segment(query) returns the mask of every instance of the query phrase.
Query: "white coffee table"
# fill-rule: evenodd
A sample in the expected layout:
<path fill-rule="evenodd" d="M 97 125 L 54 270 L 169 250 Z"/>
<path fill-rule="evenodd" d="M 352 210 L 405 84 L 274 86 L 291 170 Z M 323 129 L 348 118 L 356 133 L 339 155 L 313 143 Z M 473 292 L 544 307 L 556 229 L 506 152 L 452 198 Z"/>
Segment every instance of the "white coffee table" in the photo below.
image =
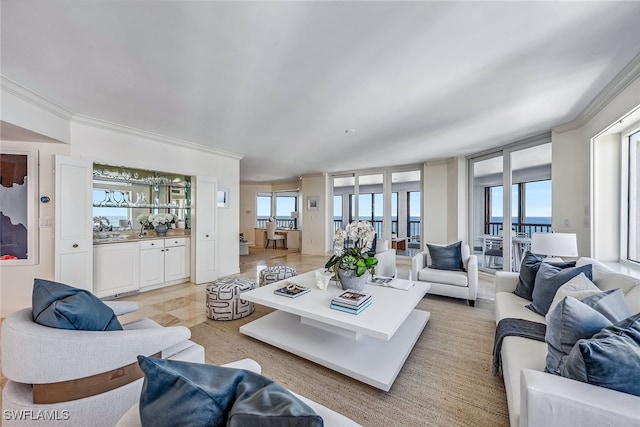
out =
<path fill-rule="evenodd" d="M 365 292 L 372 294 L 372 305 L 357 316 L 329 308 L 331 299 L 342 291 L 332 281 L 324 292 L 315 286 L 315 270 L 243 293 L 241 298 L 277 310 L 241 327 L 239 332 L 307 359 L 385 391 L 389 390 L 429 319 L 430 312 L 414 309 L 431 287 L 427 282 L 417 282 L 409 291 L 369 285 L 365 286 Z M 274 294 L 273 290 L 282 286 L 287 281 L 311 288 L 311 292 L 294 299 Z"/>

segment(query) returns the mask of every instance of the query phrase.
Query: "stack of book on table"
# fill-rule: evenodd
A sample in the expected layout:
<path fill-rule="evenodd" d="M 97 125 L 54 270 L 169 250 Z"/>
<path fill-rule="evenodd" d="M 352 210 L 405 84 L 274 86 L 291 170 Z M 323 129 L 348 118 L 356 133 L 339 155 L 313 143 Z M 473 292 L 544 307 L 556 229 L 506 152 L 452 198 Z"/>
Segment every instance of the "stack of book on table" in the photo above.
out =
<path fill-rule="evenodd" d="M 341 293 L 332 299 L 330 307 L 333 309 L 342 311 L 353 314 L 358 314 L 371 305 L 372 300 L 371 295 L 363 292 L 351 290 L 346 290 Z"/>

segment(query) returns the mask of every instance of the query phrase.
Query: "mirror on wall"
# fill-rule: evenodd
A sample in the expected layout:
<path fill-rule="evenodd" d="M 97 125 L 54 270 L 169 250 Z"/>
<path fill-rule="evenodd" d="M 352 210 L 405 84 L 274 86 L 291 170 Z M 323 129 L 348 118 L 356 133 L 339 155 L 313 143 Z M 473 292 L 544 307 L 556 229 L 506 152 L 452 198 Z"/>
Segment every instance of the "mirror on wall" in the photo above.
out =
<path fill-rule="evenodd" d="M 176 224 L 180 227 L 190 228 L 191 188 L 191 177 L 170 173 L 99 164 L 94 164 L 93 173 L 93 206 L 94 228 L 100 231 L 128 230 L 140 227 L 136 219 L 143 214 L 173 213 L 178 219 Z"/>

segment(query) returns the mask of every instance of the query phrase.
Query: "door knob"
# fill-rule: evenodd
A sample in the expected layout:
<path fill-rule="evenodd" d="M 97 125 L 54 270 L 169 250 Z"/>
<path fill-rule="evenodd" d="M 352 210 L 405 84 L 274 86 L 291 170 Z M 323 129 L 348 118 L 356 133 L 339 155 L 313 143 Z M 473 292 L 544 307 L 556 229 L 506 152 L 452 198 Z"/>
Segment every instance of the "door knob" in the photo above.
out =
<path fill-rule="evenodd" d="M 80 246 L 76 243 L 72 245 L 73 248 L 77 248 Z"/>

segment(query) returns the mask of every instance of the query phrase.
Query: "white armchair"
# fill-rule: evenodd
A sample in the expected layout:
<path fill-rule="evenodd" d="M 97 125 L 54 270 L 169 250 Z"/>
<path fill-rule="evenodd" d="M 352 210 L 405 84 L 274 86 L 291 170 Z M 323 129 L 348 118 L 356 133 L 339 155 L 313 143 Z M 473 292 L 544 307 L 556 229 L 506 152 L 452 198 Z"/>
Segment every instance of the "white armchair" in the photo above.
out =
<path fill-rule="evenodd" d="M 36 426 L 43 425 L 42 419 L 34 418 L 39 413 L 54 418 L 47 421 L 46 425 L 83 426 L 114 426 L 125 412 L 138 402 L 143 382 L 142 374 L 137 365 L 137 356 L 159 354 L 163 358 L 204 363 L 204 347 L 189 341 L 191 330 L 182 326 L 163 327 L 149 319 L 142 319 L 123 325 L 123 331 L 88 331 L 55 329 L 35 323 L 32 319 L 32 311 L 29 307 L 9 315 L 2 323 L 2 372 L 8 379 L 3 391 L 3 410 L 16 414 L 34 414 L 32 419 L 19 420 L 14 417 L 4 418 L 3 425 Z M 123 314 L 137 308 L 135 303 L 117 303 L 108 303 L 117 314 Z"/>
<path fill-rule="evenodd" d="M 379 276 L 394 277 L 396 276 L 396 249 L 389 248 L 387 240 L 381 240 L 377 240 L 375 256 L 378 260 L 378 264 L 375 268 L 375 274 Z"/>
<path fill-rule="evenodd" d="M 428 251 L 424 251 L 416 255 L 412 259 L 412 279 L 419 281 L 429 282 L 431 287 L 428 293 L 432 294 L 464 299 L 468 301 L 469 305 L 473 307 L 477 298 L 478 280 L 478 271 L 477 256 L 470 254 L 469 245 L 462 245 L 462 260 L 465 271 L 459 271 L 441 270 L 429 268 L 431 261 Z"/>

